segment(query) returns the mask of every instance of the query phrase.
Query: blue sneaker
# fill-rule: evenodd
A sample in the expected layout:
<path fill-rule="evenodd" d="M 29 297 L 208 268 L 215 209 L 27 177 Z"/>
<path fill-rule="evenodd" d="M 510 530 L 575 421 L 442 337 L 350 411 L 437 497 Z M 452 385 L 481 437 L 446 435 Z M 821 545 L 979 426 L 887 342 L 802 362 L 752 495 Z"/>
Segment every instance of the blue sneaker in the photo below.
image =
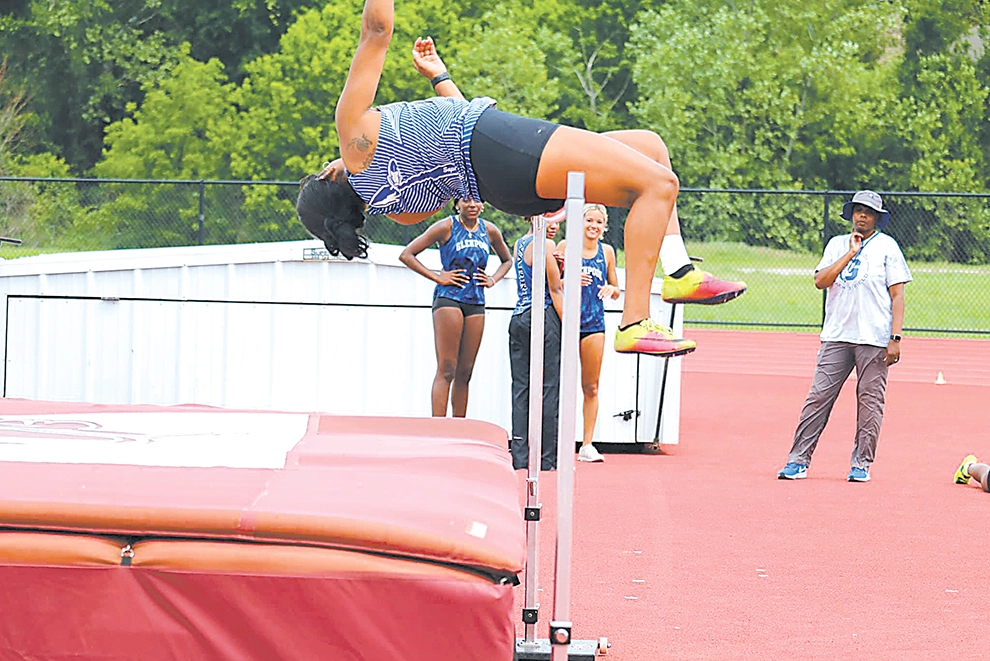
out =
<path fill-rule="evenodd" d="M 786 479 L 790 480 L 799 479 L 805 479 L 807 476 L 807 466 L 793 462 L 788 462 L 777 474 L 778 479 Z"/>
<path fill-rule="evenodd" d="M 870 481 L 870 474 L 868 468 L 852 467 L 847 479 L 851 482 L 866 482 Z"/>

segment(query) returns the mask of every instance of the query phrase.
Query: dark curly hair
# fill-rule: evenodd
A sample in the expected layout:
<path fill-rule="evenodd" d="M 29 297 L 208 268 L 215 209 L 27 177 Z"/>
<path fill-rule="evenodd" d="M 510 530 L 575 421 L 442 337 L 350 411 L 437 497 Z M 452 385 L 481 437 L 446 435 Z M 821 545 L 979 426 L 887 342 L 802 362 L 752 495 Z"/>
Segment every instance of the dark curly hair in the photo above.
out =
<path fill-rule="evenodd" d="M 365 204 L 346 180 L 336 181 L 329 178 L 320 180 L 318 174 L 310 174 L 301 181 L 296 204 L 297 215 L 304 226 L 313 236 L 322 240 L 329 253 L 334 256 L 341 255 L 349 260 L 357 257 L 366 258 L 369 243 L 366 237 L 357 231 L 364 227 L 365 217 Z"/>

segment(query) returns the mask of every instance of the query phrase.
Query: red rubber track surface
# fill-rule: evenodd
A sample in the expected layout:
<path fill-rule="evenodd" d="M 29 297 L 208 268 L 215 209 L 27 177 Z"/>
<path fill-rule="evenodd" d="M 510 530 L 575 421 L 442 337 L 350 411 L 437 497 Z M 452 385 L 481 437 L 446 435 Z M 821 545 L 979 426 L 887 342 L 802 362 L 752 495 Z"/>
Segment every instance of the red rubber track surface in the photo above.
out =
<path fill-rule="evenodd" d="M 990 457 L 990 341 L 905 338 L 901 362 L 890 371 L 884 422 L 870 483 L 846 482 L 855 426 L 854 377 L 845 384 L 804 481 L 777 481 L 811 380 L 819 341 L 815 334 L 690 330 L 685 334 L 698 342 L 698 351 L 683 359 L 681 440 L 670 455 L 609 454 L 604 464 L 577 463 L 570 614 L 576 640 L 610 638 L 612 661 L 656 659 L 986 659 L 990 630 L 985 584 L 990 562 L 987 549 L 990 496 L 975 486 L 954 485 L 952 475 L 965 454 Z M 543 472 L 540 487 L 545 524 L 540 537 L 541 610 L 536 638 L 546 638 L 553 610 L 556 474 Z M 525 473 L 518 472 L 523 503 Z M 521 609 L 523 586 L 515 599 Z M 940 371 L 946 384 L 934 383 Z"/>

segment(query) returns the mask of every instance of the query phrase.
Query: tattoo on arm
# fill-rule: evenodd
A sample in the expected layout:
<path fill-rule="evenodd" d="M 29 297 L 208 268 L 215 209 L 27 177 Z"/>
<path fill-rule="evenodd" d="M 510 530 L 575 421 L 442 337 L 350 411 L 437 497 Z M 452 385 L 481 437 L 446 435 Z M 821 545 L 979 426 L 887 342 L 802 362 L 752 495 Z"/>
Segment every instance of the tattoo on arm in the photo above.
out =
<path fill-rule="evenodd" d="M 373 144 L 363 133 L 360 137 L 356 137 L 349 141 L 348 146 L 366 154 L 363 164 L 363 168 L 366 168 L 370 166 L 373 160 L 374 152 Z"/>

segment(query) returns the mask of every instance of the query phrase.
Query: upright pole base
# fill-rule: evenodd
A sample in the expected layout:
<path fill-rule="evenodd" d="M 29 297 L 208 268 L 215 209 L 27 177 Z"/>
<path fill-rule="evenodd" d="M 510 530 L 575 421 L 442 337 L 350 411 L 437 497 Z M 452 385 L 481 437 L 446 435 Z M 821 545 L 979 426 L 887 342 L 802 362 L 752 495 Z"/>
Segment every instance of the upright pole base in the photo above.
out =
<path fill-rule="evenodd" d="M 571 640 L 568 651 L 568 661 L 594 661 L 597 655 L 606 655 L 610 644 L 605 637 L 596 640 Z M 514 658 L 515 661 L 550 661 L 552 653 L 552 647 L 549 639 L 539 639 L 532 641 L 527 641 L 523 639 L 517 639 Z"/>

